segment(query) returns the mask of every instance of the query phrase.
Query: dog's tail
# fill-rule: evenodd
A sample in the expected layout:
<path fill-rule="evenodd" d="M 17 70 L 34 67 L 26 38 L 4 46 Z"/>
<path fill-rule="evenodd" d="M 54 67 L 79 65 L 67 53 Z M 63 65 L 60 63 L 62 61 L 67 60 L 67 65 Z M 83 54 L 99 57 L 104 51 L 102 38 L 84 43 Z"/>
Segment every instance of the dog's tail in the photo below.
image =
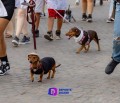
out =
<path fill-rule="evenodd" d="M 54 67 L 56 68 L 60 66 L 62 65 L 60 64 L 59 64 Z"/>

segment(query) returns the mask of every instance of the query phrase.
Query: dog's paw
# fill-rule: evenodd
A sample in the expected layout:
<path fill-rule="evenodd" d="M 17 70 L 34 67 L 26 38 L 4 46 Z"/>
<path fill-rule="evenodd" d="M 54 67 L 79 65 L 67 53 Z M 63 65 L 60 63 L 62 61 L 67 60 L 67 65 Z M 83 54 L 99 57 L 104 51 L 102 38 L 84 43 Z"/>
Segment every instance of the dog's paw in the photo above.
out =
<path fill-rule="evenodd" d="M 87 53 L 88 51 L 89 50 L 85 50 L 84 53 Z"/>
<path fill-rule="evenodd" d="M 42 80 L 37 81 L 40 82 L 42 82 Z"/>
<path fill-rule="evenodd" d="M 51 78 L 54 78 L 54 76 L 51 76 Z"/>
<path fill-rule="evenodd" d="M 34 82 L 34 80 L 31 81 Z"/>
<path fill-rule="evenodd" d="M 81 52 L 77 51 L 76 50 L 76 54 L 79 54 Z"/>
<path fill-rule="evenodd" d="M 47 79 L 50 79 L 50 77 L 47 77 Z"/>

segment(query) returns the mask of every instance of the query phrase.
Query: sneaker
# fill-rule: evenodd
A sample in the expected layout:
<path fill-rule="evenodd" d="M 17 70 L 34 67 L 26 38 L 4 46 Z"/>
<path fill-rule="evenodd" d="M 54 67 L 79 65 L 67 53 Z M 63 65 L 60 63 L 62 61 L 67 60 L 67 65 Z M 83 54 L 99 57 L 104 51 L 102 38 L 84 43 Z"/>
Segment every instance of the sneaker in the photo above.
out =
<path fill-rule="evenodd" d="M 13 45 L 13 46 L 17 47 L 19 44 L 19 39 L 16 35 L 12 41 Z"/>
<path fill-rule="evenodd" d="M 53 35 L 52 31 L 48 31 L 46 35 L 44 35 L 44 38 L 50 41 L 54 40 L 53 39 Z"/>
<path fill-rule="evenodd" d="M 75 5 L 79 5 L 80 4 L 80 0 L 76 0 L 75 3 Z"/>
<path fill-rule="evenodd" d="M 103 5 L 103 0 L 100 0 L 100 5 Z"/>
<path fill-rule="evenodd" d="M 26 44 L 30 43 L 30 37 L 28 37 L 24 36 L 19 44 Z"/>
<path fill-rule="evenodd" d="M 60 40 L 62 38 L 60 37 L 61 31 L 60 30 L 56 30 L 56 34 L 55 38 L 56 40 Z"/>
<path fill-rule="evenodd" d="M 92 22 L 92 15 L 90 13 L 87 18 L 87 22 Z"/>
<path fill-rule="evenodd" d="M 84 12 L 82 16 L 82 21 L 86 21 L 87 20 L 87 16 Z"/>
<path fill-rule="evenodd" d="M 39 30 L 35 30 L 35 36 L 36 38 L 39 37 Z"/>
<path fill-rule="evenodd" d="M 40 13 L 40 17 L 45 17 L 47 15 L 44 13 Z"/>
<path fill-rule="evenodd" d="M 119 62 L 114 61 L 116 60 L 111 60 L 111 61 L 107 66 L 105 69 L 105 73 L 107 74 L 111 74 L 113 72 L 115 68 L 119 63 Z"/>
<path fill-rule="evenodd" d="M 114 21 L 114 18 L 110 18 L 109 19 L 108 18 L 106 22 L 108 23 L 112 23 L 110 22 Z"/>
<path fill-rule="evenodd" d="M 1 66 L 0 67 L 0 76 L 2 76 L 6 74 L 9 69 L 10 71 L 10 66 L 8 62 L 2 62 Z"/>

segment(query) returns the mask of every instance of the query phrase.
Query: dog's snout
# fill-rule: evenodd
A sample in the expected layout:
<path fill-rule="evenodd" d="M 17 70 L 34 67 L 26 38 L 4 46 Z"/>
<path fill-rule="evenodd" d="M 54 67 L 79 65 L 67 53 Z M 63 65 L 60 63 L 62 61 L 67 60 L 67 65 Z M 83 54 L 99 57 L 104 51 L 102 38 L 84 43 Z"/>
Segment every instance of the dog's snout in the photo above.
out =
<path fill-rule="evenodd" d="M 32 61 L 28 61 L 31 63 L 32 65 Z"/>

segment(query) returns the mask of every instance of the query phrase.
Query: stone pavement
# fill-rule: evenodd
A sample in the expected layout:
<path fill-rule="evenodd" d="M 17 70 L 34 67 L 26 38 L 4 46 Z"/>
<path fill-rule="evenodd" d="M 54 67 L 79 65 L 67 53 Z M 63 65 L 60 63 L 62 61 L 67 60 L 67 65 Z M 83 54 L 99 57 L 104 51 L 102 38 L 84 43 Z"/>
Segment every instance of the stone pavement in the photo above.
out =
<path fill-rule="evenodd" d="M 113 23 L 107 24 L 106 20 L 108 16 L 109 4 L 110 3 L 105 1 L 103 6 L 96 5 L 94 9 L 93 18 L 93 23 L 89 23 L 81 21 L 81 16 L 80 7 L 76 7 L 74 4 L 74 0 L 68 0 L 71 5 L 72 10 L 77 22 L 73 22 L 72 24 L 64 23 L 62 33 L 62 40 L 54 40 L 52 43 L 44 39 L 43 36 L 46 32 L 47 28 L 46 21 L 47 23 L 47 18 L 41 19 L 40 32 L 42 37 L 37 38 L 37 52 L 40 56 L 42 58 L 47 56 L 51 56 L 55 58 L 57 63 L 63 64 L 56 70 L 56 74 L 54 79 L 47 80 L 45 74 L 43 77 L 43 83 L 37 83 L 38 77 L 39 76 L 35 76 L 35 81 L 33 82 L 30 81 L 29 64 L 27 59 L 27 55 L 34 50 L 33 46 L 32 35 L 31 36 L 31 44 L 25 45 L 21 45 L 17 48 L 14 48 L 11 43 L 11 39 L 6 39 L 8 56 L 11 65 L 11 69 L 8 75 L 0 76 L 0 103 L 120 103 L 120 73 L 119 64 L 113 74 L 107 76 L 104 72 L 104 70 L 109 61 L 111 60 L 112 46 Z M 97 45 L 93 42 L 91 43 L 91 47 L 88 53 L 81 52 L 80 54 L 76 54 L 75 52 L 79 45 L 75 43 L 73 39 L 68 40 L 65 34 L 70 28 L 76 26 L 85 30 L 90 29 L 97 30 L 100 40 L 101 51 L 97 51 Z M 72 88 L 72 92 L 71 95 L 62 95 L 52 96 L 48 95 L 48 89 L 52 87 L 61 88 Z"/>

